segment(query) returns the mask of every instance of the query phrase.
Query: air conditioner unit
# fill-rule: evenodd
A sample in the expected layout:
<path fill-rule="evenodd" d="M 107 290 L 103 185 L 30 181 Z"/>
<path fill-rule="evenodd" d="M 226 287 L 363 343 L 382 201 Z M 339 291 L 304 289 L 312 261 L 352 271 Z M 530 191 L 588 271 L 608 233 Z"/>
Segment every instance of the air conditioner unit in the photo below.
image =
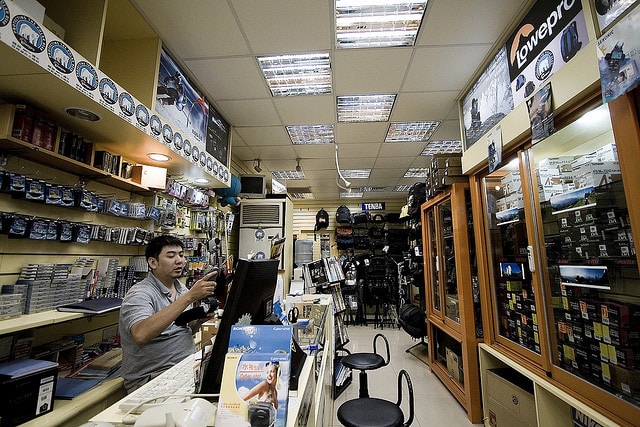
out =
<path fill-rule="evenodd" d="M 240 228 L 245 228 L 249 227 L 253 228 L 257 227 L 268 228 L 282 228 L 284 225 L 284 208 L 285 204 L 282 202 L 256 203 L 252 203 L 248 201 L 242 201 L 240 208 Z"/>

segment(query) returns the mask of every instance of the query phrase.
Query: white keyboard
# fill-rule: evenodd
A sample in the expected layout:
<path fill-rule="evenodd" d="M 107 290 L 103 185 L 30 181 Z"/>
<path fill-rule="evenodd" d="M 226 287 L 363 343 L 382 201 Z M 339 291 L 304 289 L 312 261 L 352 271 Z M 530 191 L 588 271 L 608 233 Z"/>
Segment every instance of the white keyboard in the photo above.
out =
<path fill-rule="evenodd" d="M 195 361 L 193 357 L 188 357 L 178 364 L 135 391 L 131 395 L 127 396 L 123 402 L 119 404 L 119 410 L 123 412 L 129 412 L 139 414 L 151 407 L 169 403 L 180 403 L 189 398 L 186 395 L 194 393 L 195 382 L 194 381 L 194 367 Z"/>

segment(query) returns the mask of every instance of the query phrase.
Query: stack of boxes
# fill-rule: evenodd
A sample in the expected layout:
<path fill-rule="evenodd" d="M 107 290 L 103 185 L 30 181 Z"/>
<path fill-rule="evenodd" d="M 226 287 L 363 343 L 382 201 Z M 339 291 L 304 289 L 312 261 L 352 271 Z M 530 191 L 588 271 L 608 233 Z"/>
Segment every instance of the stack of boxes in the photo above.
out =
<path fill-rule="evenodd" d="M 431 198 L 445 189 L 454 183 L 459 182 L 468 182 L 468 176 L 464 175 L 462 171 L 462 155 L 457 153 L 451 153 L 449 154 L 434 155 L 427 167 L 427 176 L 425 181 L 426 187 L 427 198 Z"/>
<path fill-rule="evenodd" d="M 533 289 L 528 280 L 510 278 L 499 282 L 497 286 L 497 298 L 500 303 L 499 311 L 501 322 L 501 331 L 506 337 L 522 346 L 539 354 L 541 351 L 539 338 L 538 321 Z"/>
<path fill-rule="evenodd" d="M 558 348 L 561 366 L 590 380 L 601 387 L 608 388 L 636 399 L 640 398 L 640 306 L 627 303 L 614 302 L 601 299 L 595 291 L 584 288 L 566 286 L 562 288 L 562 307 L 558 309 Z"/>
<path fill-rule="evenodd" d="M 13 127 L 12 128 L 12 137 L 35 145 L 49 151 L 53 151 L 57 134 L 57 125 L 56 120 L 47 114 L 29 105 L 23 104 L 18 104 L 15 111 Z"/>
<path fill-rule="evenodd" d="M 598 149 L 593 153 L 579 157 L 572 161 L 572 169 L 575 188 L 582 188 L 591 186 L 595 187 L 621 180 L 621 176 L 617 153 L 617 149 L 615 143 L 609 143 Z"/>
<path fill-rule="evenodd" d="M 497 211 L 502 211 L 510 209 L 519 208 L 517 209 L 523 208 L 522 186 L 520 174 L 519 172 L 509 172 L 501 178 L 501 186 L 504 196 L 496 201 L 496 205 Z"/>
<path fill-rule="evenodd" d="M 548 201 L 552 196 L 566 192 L 574 189 L 572 162 L 574 160 L 573 156 L 560 156 L 562 157 L 547 158 L 540 161 L 536 173 L 540 202 Z"/>
<path fill-rule="evenodd" d="M 23 267 L 20 275 L 15 285 L 27 285 L 27 295 L 25 307 L 25 314 L 31 314 L 54 309 L 59 306 L 83 299 L 85 287 L 85 283 L 80 276 L 70 274 L 71 265 L 67 264 L 30 264 Z"/>

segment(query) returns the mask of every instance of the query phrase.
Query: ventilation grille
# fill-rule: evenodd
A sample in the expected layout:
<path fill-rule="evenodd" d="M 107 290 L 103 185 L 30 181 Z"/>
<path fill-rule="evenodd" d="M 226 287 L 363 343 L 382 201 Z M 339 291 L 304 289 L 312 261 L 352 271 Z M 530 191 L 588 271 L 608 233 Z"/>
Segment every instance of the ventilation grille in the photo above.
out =
<path fill-rule="evenodd" d="M 260 226 L 264 227 L 269 226 L 276 226 L 274 227 L 282 226 L 282 212 L 283 204 L 249 204 L 243 203 L 241 206 L 241 213 L 240 226 Z"/>

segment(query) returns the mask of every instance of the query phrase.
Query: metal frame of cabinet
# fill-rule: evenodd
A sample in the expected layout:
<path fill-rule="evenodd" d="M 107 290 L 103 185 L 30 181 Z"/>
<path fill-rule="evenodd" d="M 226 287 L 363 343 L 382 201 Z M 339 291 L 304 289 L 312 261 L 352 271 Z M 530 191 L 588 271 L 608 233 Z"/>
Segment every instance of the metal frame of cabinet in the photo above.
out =
<path fill-rule="evenodd" d="M 480 424 L 482 417 L 477 345 L 482 339 L 477 337 L 476 320 L 477 311 L 474 305 L 473 284 L 475 280 L 472 276 L 472 258 L 475 252 L 473 226 L 471 222 L 469 183 L 455 183 L 447 190 L 429 200 L 421 206 L 425 284 L 427 311 L 428 334 L 430 338 L 429 354 L 430 368 L 451 392 L 465 409 L 471 422 Z"/>

